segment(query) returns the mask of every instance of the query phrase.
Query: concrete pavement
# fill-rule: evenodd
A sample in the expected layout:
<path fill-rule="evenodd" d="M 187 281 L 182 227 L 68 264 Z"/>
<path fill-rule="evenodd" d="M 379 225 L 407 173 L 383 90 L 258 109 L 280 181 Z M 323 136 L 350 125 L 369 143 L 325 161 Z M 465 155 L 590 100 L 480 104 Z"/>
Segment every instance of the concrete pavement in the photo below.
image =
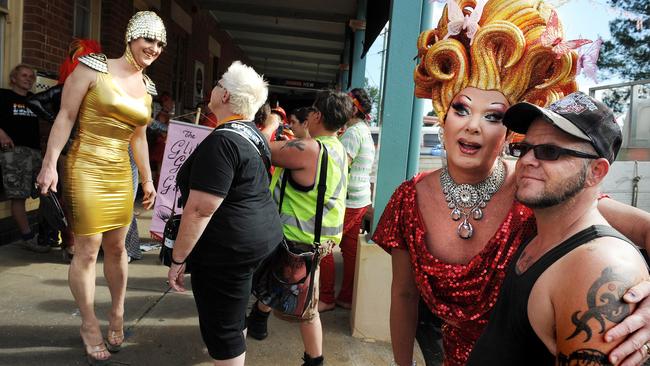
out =
<path fill-rule="evenodd" d="M 81 320 L 67 284 L 67 266 L 61 259 L 60 250 L 56 248 L 46 255 L 27 251 L 15 244 L 0 245 L 0 366 L 63 365 L 86 365 L 78 330 Z M 130 263 L 125 317 L 126 337 L 125 349 L 113 356 L 113 365 L 210 365 L 210 359 L 201 340 L 195 306 L 191 291 L 182 294 L 170 292 L 166 282 L 167 268 L 157 263 L 157 251 L 145 253 L 143 260 Z M 324 331 L 324 353 L 327 365 L 389 365 L 392 358 L 390 344 L 350 337 L 349 311 L 338 308 L 321 315 Z M 300 365 L 303 350 L 298 327 L 271 317 L 269 321 L 269 337 L 263 342 L 248 338 L 247 365 L 258 366 Z M 103 268 L 100 258 L 97 268 L 96 310 L 105 334 L 108 321 L 106 314 L 110 305 L 109 292 L 102 274 Z M 147 238 L 149 213 L 144 213 L 138 218 L 142 238 Z M 418 364 L 424 364 L 418 351 Z M 337 256 L 337 267 L 342 260 Z"/>

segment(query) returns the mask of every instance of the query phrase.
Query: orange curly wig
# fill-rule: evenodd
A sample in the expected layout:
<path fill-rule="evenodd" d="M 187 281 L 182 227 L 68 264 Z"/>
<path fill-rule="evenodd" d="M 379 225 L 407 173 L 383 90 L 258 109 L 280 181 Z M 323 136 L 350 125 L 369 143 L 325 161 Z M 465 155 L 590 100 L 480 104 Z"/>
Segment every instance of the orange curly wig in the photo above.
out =
<path fill-rule="evenodd" d="M 446 6 L 437 28 L 422 33 L 418 40 L 418 56 L 420 61 L 414 72 L 416 97 L 431 99 L 433 107 L 442 126 L 451 101 L 456 94 L 466 87 L 500 91 L 511 104 L 524 101 L 544 106 L 578 89 L 575 80 L 578 55 L 574 50 L 557 57 L 550 47 L 543 46 L 539 40 L 546 27 L 547 21 L 551 13 L 551 8 L 541 0 L 489 0 L 485 5 L 479 24 L 480 28 L 471 43 L 464 32 L 446 39 L 448 19 Z M 469 8 L 475 8 L 477 0 L 456 0 L 466 16 Z"/>

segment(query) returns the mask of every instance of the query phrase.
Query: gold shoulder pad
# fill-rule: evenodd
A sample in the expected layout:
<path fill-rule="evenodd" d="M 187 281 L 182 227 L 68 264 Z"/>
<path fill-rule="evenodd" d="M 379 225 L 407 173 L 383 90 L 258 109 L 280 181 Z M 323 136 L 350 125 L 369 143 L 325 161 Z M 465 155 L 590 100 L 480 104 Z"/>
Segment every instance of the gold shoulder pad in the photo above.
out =
<path fill-rule="evenodd" d="M 80 62 L 94 70 L 104 73 L 108 73 L 107 60 L 106 54 L 98 53 L 91 53 L 78 58 L 79 62 Z"/>
<path fill-rule="evenodd" d="M 158 95 L 155 84 L 146 74 L 143 74 L 143 79 L 148 93 L 153 96 L 157 96 Z"/>

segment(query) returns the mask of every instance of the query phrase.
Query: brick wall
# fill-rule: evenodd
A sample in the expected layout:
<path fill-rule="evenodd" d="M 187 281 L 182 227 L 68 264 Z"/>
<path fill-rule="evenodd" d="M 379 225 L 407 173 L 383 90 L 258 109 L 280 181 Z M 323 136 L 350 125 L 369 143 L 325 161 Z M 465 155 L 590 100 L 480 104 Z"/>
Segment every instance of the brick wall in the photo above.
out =
<path fill-rule="evenodd" d="M 248 61 L 243 53 L 232 41 L 229 35 L 220 29 L 218 24 L 207 11 L 200 9 L 193 1 L 175 0 L 192 18 L 192 34 L 188 33 L 171 19 L 171 0 L 161 0 L 161 10 L 153 9 L 162 17 L 167 29 L 168 44 L 159 58 L 146 72 L 156 83 L 159 92 L 181 93 L 175 96 L 184 108 L 193 108 L 194 69 L 196 60 L 203 63 L 205 72 L 204 79 L 204 92 L 209 93 L 214 72 L 221 75 L 234 60 Z M 39 70 L 57 76 L 59 65 L 65 57 L 73 33 L 74 1 L 68 0 L 25 0 L 24 9 L 23 61 Z M 134 9 L 133 0 L 102 0 L 100 33 L 103 52 L 110 58 L 120 58 L 124 51 L 124 31 Z M 208 43 L 209 35 L 221 44 L 221 56 L 219 62 L 219 70 L 212 70 L 212 59 L 209 54 Z M 184 75 L 174 90 L 174 80 L 180 73 Z M 179 52 L 179 46 L 184 48 L 184 52 Z"/>
<path fill-rule="evenodd" d="M 103 51 L 109 58 L 117 58 L 121 57 L 125 49 L 124 39 L 126 27 L 130 18 L 133 14 L 134 7 L 132 0 L 102 0 L 101 17 L 101 43 Z"/>
<path fill-rule="evenodd" d="M 65 0 L 25 0 L 24 5 L 23 46 L 23 62 L 32 66 L 41 71 L 57 74 L 60 62 L 64 59 L 69 43 L 72 39 L 73 27 L 73 1 Z"/>
<path fill-rule="evenodd" d="M 168 92 L 176 97 L 176 101 L 181 104 L 182 109 L 190 109 L 194 107 L 193 94 L 195 60 L 203 63 L 205 72 L 204 77 L 204 93 L 208 93 L 211 89 L 212 72 L 212 60 L 209 54 L 208 45 L 209 36 L 211 36 L 221 44 L 221 55 L 218 74 L 222 74 L 234 60 L 248 61 L 244 54 L 232 41 L 228 34 L 220 29 L 218 24 L 209 13 L 186 1 L 176 1 L 192 18 L 192 34 L 188 33 L 171 19 L 171 1 L 163 0 L 161 4 L 162 9 L 158 12 L 166 25 L 168 44 L 159 58 L 146 72 L 156 84 L 159 92 Z M 184 63 L 183 79 L 177 89 L 181 91 L 180 95 L 175 94 L 173 80 L 179 72 L 174 68 Z M 184 52 L 179 52 L 179 46 L 184 47 Z M 179 114 L 184 111 L 180 109 Z M 183 41 L 183 45 L 178 44 Z"/>
<path fill-rule="evenodd" d="M 26 0 L 24 4 L 23 61 L 39 70 L 47 73 L 58 74 L 59 65 L 65 57 L 69 44 L 72 40 L 74 25 L 74 1 L 66 0 Z M 103 0 L 101 14 L 101 44 L 104 52 L 107 56 L 112 58 L 121 56 L 124 50 L 124 30 L 133 11 L 133 0 Z"/>

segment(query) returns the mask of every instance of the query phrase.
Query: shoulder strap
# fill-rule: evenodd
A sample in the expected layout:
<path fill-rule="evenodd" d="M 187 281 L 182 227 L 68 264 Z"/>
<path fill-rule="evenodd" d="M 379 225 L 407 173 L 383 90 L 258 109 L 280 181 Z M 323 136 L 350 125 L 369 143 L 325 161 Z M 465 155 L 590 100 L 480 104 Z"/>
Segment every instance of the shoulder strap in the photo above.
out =
<path fill-rule="evenodd" d="M 282 179 L 280 189 L 280 195 L 278 205 L 278 212 L 281 213 L 284 196 L 285 191 L 288 180 L 288 177 L 291 171 L 285 168 L 282 173 Z"/>
<path fill-rule="evenodd" d="M 614 237 L 627 242 L 636 248 L 636 247 L 631 241 L 616 230 L 609 226 L 601 225 L 593 225 L 575 234 L 560 244 L 550 250 L 546 253 L 525 272 L 524 275 L 538 277 L 548 268 L 558 260 L 576 248 L 597 238 L 602 237 Z"/>
<path fill-rule="evenodd" d="M 107 58 L 105 54 L 99 53 L 92 53 L 79 57 L 78 60 L 79 62 L 96 71 L 104 73 L 108 73 Z"/>
<path fill-rule="evenodd" d="M 215 130 L 216 132 L 223 131 L 233 132 L 242 137 L 254 147 L 262 159 L 266 168 L 268 174 L 270 174 L 270 152 L 262 137 L 250 127 L 243 123 L 239 122 L 232 122 L 221 125 Z"/>
<path fill-rule="evenodd" d="M 324 199 L 326 191 L 327 185 L 328 155 L 327 147 L 319 141 L 318 142 L 320 146 L 323 151 L 322 156 L 320 170 L 318 186 L 318 190 L 316 212 L 315 220 L 314 237 L 314 243 L 320 245 L 320 240 L 322 223 L 322 219 L 324 207 Z"/>
<path fill-rule="evenodd" d="M 321 162 L 317 188 L 317 197 L 314 230 L 314 244 L 320 245 L 320 240 L 322 225 L 322 219 L 324 207 L 324 201 L 327 185 L 328 155 L 326 147 L 320 141 L 316 140 L 322 152 Z M 283 172 L 282 181 L 280 191 L 280 196 L 278 204 L 278 210 L 281 212 L 284 195 L 290 172 L 290 170 L 286 169 Z"/>
<path fill-rule="evenodd" d="M 148 94 L 153 95 L 151 96 L 156 96 L 158 95 L 155 84 L 148 75 L 144 74 L 143 75 L 143 80 Z"/>

